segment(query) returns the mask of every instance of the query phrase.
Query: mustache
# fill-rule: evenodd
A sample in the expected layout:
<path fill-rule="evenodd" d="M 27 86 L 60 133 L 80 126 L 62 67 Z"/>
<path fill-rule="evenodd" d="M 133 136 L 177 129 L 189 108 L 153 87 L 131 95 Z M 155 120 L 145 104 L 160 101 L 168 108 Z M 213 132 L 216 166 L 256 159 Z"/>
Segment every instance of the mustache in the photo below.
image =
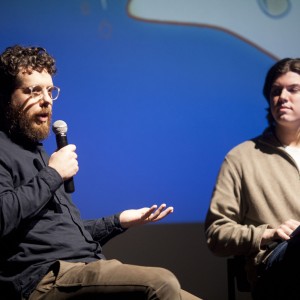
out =
<path fill-rule="evenodd" d="M 49 114 L 53 111 L 49 108 L 43 107 L 45 108 L 41 108 L 38 113 L 37 111 L 36 114 L 40 114 L 45 113 Z"/>
<path fill-rule="evenodd" d="M 43 108 L 41 109 L 37 112 L 34 113 L 34 116 L 42 116 L 40 115 L 47 116 L 51 116 L 52 114 L 52 110 L 48 108 Z"/>

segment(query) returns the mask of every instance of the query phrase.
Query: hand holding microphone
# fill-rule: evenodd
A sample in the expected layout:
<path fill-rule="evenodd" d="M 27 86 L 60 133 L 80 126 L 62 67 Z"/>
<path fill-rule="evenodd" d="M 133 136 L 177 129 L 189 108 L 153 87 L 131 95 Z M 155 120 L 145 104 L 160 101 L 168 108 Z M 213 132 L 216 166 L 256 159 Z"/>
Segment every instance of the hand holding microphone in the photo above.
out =
<path fill-rule="evenodd" d="M 60 120 L 53 123 L 52 129 L 56 136 L 57 148 L 59 149 L 54 153 L 52 154 L 49 160 L 49 166 L 53 168 L 60 174 L 64 181 L 65 190 L 67 193 L 71 193 L 75 190 L 73 177 L 79 170 L 78 166 L 77 155 L 75 151 L 76 150 L 76 146 L 72 144 L 68 145 L 67 137 L 66 132 L 67 134 L 67 124 L 63 121 Z"/>

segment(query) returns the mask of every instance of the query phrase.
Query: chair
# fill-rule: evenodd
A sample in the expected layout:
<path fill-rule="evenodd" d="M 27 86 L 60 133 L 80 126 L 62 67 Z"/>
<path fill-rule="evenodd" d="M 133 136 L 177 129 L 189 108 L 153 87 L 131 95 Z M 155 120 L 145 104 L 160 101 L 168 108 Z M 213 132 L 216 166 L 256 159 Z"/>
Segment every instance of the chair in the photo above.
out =
<path fill-rule="evenodd" d="M 251 289 L 250 284 L 247 279 L 247 276 L 245 268 L 245 258 L 241 256 L 237 256 L 237 257 L 228 258 L 227 261 L 227 273 L 228 295 L 228 300 L 235 300 L 236 298 L 236 290 L 240 292 L 251 292 Z"/>

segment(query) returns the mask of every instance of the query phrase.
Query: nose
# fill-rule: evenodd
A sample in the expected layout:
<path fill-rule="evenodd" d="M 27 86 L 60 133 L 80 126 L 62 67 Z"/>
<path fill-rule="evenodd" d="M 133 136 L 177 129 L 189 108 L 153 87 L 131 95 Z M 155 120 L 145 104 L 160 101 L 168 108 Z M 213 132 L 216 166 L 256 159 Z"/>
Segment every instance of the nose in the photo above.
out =
<path fill-rule="evenodd" d="M 51 97 L 49 95 L 47 90 L 43 89 L 42 92 L 40 100 L 39 98 L 40 105 L 43 105 L 48 106 L 49 104 L 52 105 L 53 101 Z"/>
<path fill-rule="evenodd" d="M 282 100 L 286 100 L 288 96 L 288 92 L 286 88 L 284 88 L 280 91 L 282 92 L 279 94 L 279 99 Z"/>

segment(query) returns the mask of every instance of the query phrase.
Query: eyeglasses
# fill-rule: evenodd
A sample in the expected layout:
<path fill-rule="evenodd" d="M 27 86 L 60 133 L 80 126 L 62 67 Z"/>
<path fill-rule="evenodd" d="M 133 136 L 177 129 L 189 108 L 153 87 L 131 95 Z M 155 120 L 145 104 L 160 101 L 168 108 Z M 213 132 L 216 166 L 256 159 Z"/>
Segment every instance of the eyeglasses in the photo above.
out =
<path fill-rule="evenodd" d="M 29 87 L 18 88 L 21 89 L 25 92 L 23 93 L 29 94 L 34 98 L 38 97 L 42 95 L 44 90 L 46 90 L 47 95 L 54 101 L 55 100 L 58 98 L 60 92 L 60 88 L 55 86 L 51 86 L 43 88 L 44 87 L 38 86 L 31 86 Z"/>

